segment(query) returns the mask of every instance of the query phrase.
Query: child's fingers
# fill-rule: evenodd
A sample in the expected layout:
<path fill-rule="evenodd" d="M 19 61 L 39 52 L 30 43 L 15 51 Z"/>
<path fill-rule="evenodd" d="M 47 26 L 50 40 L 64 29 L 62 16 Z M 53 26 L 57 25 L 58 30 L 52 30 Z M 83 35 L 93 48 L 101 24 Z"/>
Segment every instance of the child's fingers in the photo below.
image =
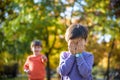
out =
<path fill-rule="evenodd" d="M 42 62 L 46 62 L 47 60 L 47 58 L 44 54 L 42 57 Z"/>
<path fill-rule="evenodd" d="M 80 43 L 78 43 L 77 48 L 77 52 L 83 52 L 84 50 L 84 44 Z"/>
<path fill-rule="evenodd" d="M 75 52 L 75 50 L 76 48 L 72 46 L 69 46 L 68 49 L 73 55 Z"/>
<path fill-rule="evenodd" d="M 30 74 L 30 71 L 28 71 L 28 74 Z"/>
<path fill-rule="evenodd" d="M 76 42 L 70 41 L 68 43 L 68 50 L 73 54 L 75 54 L 77 49 L 77 45 Z"/>

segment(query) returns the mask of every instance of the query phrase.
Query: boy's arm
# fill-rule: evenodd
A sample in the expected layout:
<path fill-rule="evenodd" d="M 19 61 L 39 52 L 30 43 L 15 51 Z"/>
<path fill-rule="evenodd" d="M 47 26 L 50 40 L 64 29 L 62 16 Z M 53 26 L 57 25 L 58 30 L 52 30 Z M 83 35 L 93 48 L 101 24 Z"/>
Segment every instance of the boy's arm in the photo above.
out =
<path fill-rule="evenodd" d="M 93 62 L 94 62 L 94 58 L 92 54 L 88 54 L 90 55 L 87 55 L 86 60 L 85 59 L 82 54 L 81 56 L 80 54 L 80 56 L 76 58 L 78 68 L 80 75 L 84 77 L 84 78 L 89 76 L 91 74 L 92 70 Z"/>
<path fill-rule="evenodd" d="M 70 55 L 66 57 L 65 58 L 66 52 L 62 52 L 60 56 L 60 63 L 58 69 L 59 74 L 65 76 L 71 71 L 73 65 L 75 60 L 75 56 L 74 55 Z M 69 54 L 68 52 L 67 54 Z"/>
<path fill-rule="evenodd" d="M 28 57 L 24 65 L 24 72 L 29 73 L 29 62 Z"/>

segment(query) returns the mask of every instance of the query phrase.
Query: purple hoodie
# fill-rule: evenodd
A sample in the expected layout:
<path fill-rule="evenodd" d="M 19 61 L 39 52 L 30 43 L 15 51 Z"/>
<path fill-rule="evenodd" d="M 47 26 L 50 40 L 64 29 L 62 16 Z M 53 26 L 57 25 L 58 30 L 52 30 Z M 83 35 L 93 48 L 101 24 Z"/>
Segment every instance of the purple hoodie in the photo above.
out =
<path fill-rule="evenodd" d="M 69 52 L 62 52 L 60 55 L 60 63 L 58 68 L 58 72 L 61 76 L 61 79 L 64 80 L 92 80 L 92 74 L 91 71 L 92 73 L 92 68 L 94 60 L 94 59 L 93 55 L 87 52 L 83 52 L 79 57 L 75 57 L 75 55 L 73 55 Z"/>

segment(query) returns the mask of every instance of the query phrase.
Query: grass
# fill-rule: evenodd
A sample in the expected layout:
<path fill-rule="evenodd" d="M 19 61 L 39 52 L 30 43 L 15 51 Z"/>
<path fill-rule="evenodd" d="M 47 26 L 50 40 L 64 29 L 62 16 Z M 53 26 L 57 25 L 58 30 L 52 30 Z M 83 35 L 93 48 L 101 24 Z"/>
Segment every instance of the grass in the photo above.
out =
<path fill-rule="evenodd" d="M 27 76 L 18 76 L 14 78 L 4 78 L 0 79 L 1 80 L 27 80 L 28 79 Z"/>
<path fill-rule="evenodd" d="M 21 75 L 23 76 L 18 76 L 14 78 L 3 78 L 1 79 L 0 77 L 0 80 L 28 80 L 28 77 L 25 75 Z M 57 78 L 53 78 L 50 80 L 60 80 Z M 46 78 L 45 80 L 47 80 Z"/>
<path fill-rule="evenodd" d="M 1 80 L 28 80 L 28 78 L 26 77 L 15 77 L 17 78 L 12 78 L 0 79 Z M 59 80 L 57 78 L 53 78 L 50 80 Z M 45 80 L 47 80 L 46 78 Z"/>

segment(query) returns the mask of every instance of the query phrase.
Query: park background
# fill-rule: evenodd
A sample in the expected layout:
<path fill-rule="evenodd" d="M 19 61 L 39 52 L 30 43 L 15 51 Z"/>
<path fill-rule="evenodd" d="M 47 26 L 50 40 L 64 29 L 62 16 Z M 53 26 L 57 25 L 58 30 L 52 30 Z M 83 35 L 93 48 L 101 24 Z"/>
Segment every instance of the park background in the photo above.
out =
<path fill-rule="evenodd" d="M 27 56 L 32 54 L 30 50 L 30 44 L 32 40 L 37 39 L 41 40 L 43 44 L 43 48 L 42 53 L 46 55 L 48 57 L 48 61 L 46 64 L 47 75 L 46 80 L 58 80 L 59 75 L 56 73 L 56 69 L 59 63 L 59 56 L 61 51 L 66 51 L 67 49 L 67 44 L 64 38 L 64 34 L 67 28 L 70 25 L 74 23 L 79 23 L 88 27 L 89 31 L 88 43 L 86 47 L 86 50 L 94 54 L 94 61 L 93 70 L 92 72 L 94 80 L 120 80 L 120 17 L 120 0 L 0 0 L 0 80 L 25 80 L 28 78 L 27 77 L 23 70 L 23 66 L 27 57 Z"/>

